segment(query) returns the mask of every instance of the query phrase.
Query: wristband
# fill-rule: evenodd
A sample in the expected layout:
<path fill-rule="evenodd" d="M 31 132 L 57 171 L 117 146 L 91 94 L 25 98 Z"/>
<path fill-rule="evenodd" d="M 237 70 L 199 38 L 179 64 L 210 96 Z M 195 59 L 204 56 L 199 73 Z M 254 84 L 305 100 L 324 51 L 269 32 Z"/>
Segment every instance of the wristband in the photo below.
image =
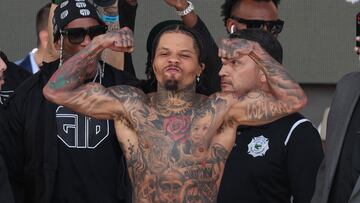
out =
<path fill-rule="evenodd" d="M 101 18 L 105 23 L 114 23 L 119 21 L 120 17 L 118 15 L 114 16 L 102 15 Z"/>

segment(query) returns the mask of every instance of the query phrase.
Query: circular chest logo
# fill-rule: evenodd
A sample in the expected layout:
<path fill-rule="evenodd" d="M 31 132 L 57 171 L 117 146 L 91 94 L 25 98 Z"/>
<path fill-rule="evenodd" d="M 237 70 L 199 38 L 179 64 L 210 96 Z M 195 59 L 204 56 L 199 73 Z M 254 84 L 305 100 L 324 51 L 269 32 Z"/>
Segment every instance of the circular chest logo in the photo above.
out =
<path fill-rule="evenodd" d="M 248 154 L 252 155 L 253 157 L 264 156 L 266 152 L 269 148 L 269 143 L 268 138 L 267 138 L 262 135 L 261 136 L 255 137 L 254 137 L 248 145 Z"/>

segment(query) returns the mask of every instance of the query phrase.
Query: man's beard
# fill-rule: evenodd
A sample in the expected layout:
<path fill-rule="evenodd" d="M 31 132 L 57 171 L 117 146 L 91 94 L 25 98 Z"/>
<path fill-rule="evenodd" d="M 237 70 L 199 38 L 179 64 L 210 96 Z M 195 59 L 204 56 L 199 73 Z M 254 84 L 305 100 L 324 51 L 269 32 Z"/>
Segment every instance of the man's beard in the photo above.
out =
<path fill-rule="evenodd" d="M 165 85 L 164 85 L 166 90 L 173 91 L 177 91 L 178 89 L 178 82 L 177 80 L 169 79 L 171 80 L 167 80 L 165 81 Z"/>

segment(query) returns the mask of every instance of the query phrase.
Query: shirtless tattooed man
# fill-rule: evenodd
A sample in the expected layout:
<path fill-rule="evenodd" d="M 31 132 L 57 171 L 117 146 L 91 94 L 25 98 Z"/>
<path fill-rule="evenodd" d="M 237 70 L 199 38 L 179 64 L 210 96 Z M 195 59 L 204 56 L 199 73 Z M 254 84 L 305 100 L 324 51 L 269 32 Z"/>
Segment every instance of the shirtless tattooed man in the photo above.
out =
<path fill-rule="evenodd" d="M 145 95 L 141 90 L 128 86 L 118 86 L 106 88 L 97 83 L 84 83 L 84 78 L 96 59 L 106 47 L 116 51 L 133 51 L 133 37 L 131 31 L 108 33 L 95 37 L 89 45 L 64 63 L 54 74 L 43 91 L 47 99 L 54 102 L 86 115 L 100 119 L 114 119 L 118 139 L 126 156 L 128 170 L 132 183 L 132 201 L 140 203 L 147 202 L 215 202 L 224 167 L 225 162 L 234 143 L 236 127 L 240 124 L 257 125 L 268 123 L 290 113 L 299 111 L 306 103 L 306 97 L 298 84 L 292 80 L 284 68 L 267 54 L 257 43 L 241 39 L 223 39 L 219 54 L 221 58 L 232 63 L 241 63 L 240 58 L 244 57 L 257 65 L 266 78 L 271 88 L 271 94 L 260 90 L 251 90 L 244 94 L 233 92 L 216 93 L 209 98 L 195 93 L 196 77 L 201 74 L 204 67 L 202 63 L 203 55 L 202 44 L 196 33 L 182 25 L 168 26 L 159 33 L 154 43 L 153 58 L 153 67 L 158 83 L 158 92 Z"/>

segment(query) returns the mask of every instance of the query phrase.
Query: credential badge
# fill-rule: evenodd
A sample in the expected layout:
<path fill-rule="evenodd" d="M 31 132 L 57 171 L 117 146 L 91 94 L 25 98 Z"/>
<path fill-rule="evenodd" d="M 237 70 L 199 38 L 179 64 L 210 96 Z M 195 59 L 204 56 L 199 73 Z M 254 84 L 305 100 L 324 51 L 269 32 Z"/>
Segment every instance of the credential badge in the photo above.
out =
<path fill-rule="evenodd" d="M 252 140 L 248 145 L 248 154 L 252 155 L 253 157 L 264 156 L 266 152 L 269 148 L 268 138 L 267 138 L 262 135 L 261 136 L 255 137 Z"/>

